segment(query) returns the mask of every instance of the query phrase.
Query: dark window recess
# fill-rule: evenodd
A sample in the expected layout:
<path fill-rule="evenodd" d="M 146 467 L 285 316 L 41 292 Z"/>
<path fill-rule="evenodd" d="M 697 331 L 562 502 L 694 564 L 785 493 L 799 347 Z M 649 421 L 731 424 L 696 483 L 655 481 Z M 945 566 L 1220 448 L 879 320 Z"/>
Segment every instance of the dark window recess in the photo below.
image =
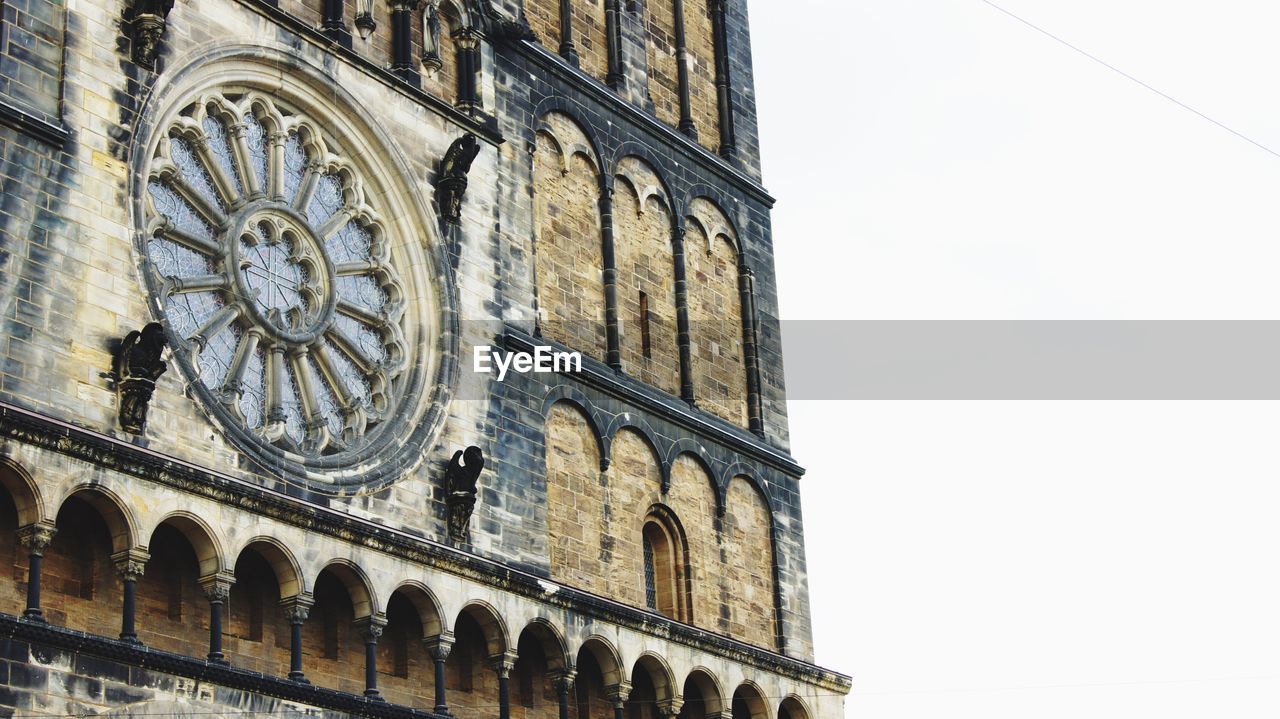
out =
<path fill-rule="evenodd" d="M 263 641 L 263 599 L 260 592 L 255 592 L 250 595 L 249 616 L 249 640 L 257 642 Z"/>
<path fill-rule="evenodd" d="M 332 613 L 326 613 L 324 617 L 324 654 L 326 659 L 334 660 L 338 658 L 339 647 L 338 634 L 338 624 L 337 617 Z"/>
<path fill-rule="evenodd" d="M 95 569 L 94 554 L 91 552 L 84 552 L 80 558 L 79 563 L 79 591 L 78 596 L 82 599 L 93 599 L 95 592 Z"/>
<path fill-rule="evenodd" d="M 175 621 L 179 621 L 183 618 L 182 595 L 182 588 L 181 575 L 175 571 L 170 579 L 168 589 L 168 619 Z"/>
<path fill-rule="evenodd" d="M 657 610 L 657 596 L 656 575 L 654 561 L 654 549 L 649 537 L 645 536 L 643 540 L 643 553 L 645 586 L 646 606 L 650 609 Z"/>
<path fill-rule="evenodd" d="M 642 349 L 645 358 L 651 358 L 651 343 L 650 318 L 648 297 L 646 293 L 642 291 L 639 294 L 639 304 L 640 326 Z"/>
<path fill-rule="evenodd" d="M 400 632 L 394 638 L 394 675 L 398 677 L 407 678 L 409 673 L 408 648 L 408 637 L 406 633 Z"/>

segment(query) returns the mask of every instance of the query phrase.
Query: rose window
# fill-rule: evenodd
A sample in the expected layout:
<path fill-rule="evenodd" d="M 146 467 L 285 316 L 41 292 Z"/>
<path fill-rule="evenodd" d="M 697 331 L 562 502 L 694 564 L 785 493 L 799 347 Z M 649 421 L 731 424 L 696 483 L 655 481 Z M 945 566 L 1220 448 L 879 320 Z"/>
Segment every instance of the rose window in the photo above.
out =
<path fill-rule="evenodd" d="M 362 178 L 337 141 L 325 136 L 315 124 L 258 94 L 207 96 L 185 109 L 168 127 L 151 158 L 145 188 L 146 250 L 158 297 L 176 352 L 224 416 L 259 443 L 305 457 L 325 457 L 366 446 L 394 411 L 407 362 L 403 326 L 404 294 L 377 209 L 366 198 Z"/>

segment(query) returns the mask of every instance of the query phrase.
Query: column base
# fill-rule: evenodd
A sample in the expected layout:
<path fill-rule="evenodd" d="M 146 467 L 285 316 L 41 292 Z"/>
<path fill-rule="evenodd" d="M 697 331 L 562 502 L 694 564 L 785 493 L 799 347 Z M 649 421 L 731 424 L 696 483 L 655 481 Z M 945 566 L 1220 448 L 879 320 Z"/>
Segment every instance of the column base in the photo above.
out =
<path fill-rule="evenodd" d="M 47 623 L 47 619 L 45 618 L 41 609 L 35 608 L 29 608 L 23 611 L 23 618 L 32 622 Z"/>
<path fill-rule="evenodd" d="M 310 681 L 305 676 L 304 672 L 289 672 L 287 678 L 292 681 L 302 684 L 310 684 Z"/>

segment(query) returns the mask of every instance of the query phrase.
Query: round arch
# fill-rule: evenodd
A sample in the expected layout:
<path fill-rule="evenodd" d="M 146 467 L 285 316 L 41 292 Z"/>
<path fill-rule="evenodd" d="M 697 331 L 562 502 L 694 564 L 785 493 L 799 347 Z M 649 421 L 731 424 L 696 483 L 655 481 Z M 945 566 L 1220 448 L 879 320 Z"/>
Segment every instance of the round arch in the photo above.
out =
<path fill-rule="evenodd" d="M 405 580 L 395 587 L 388 599 L 388 608 L 392 597 L 399 595 L 405 597 L 416 610 L 423 632 L 423 638 L 429 638 L 441 635 L 447 629 L 444 618 L 440 610 L 440 605 L 432 592 L 422 583 L 415 580 Z"/>
<path fill-rule="evenodd" d="M 769 706 L 765 700 L 765 694 L 757 684 L 750 680 L 745 680 L 735 689 L 732 698 L 732 711 L 733 719 L 771 719 L 770 715 Z"/>
<path fill-rule="evenodd" d="M 782 700 L 779 706 L 778 719 L 809 719 L 811 714 L 806 703 L 798 696 L 794 694 L 790 694 Z"/>
<path fill-rule="evenodd" d="M 531 619 L 521 632 L 520 637 L 529 636 L 540 645 L 547 660 L 547 669 L 552 670 L 570 670 L 574 665 L 573 659 L 569 656 L 566 643 L 561 633 L 549 620 L 542 617 L 536 617 Z"/>
<path fill-rule="evenodd" d="M 59 506 L 59 510 L 71 499 L 79 499 L 90 505 L 103 519 L 111 535 L 112 553 L 118 553 L 142 546 L 138 539 L 137 522 L 127 504 L 113 491 L 99 484 L 74 486 Z"/>
<path fill-rule="evenodd" d="M 726 709 L 723 688 L 718 678 L 708 669 L 704 667 L 697 667 L 691 671 L 685 680 L 683 692 L 686 702 L 689 700 L 691 684 L 700 695 L 708 715 L 718 714 Z"/>
<path fill-rule="evenodd" d="M 301 567 L 286 545 L 274 538 L 265 536 L 258 536 L 248 542 L 236 555 L 237 560 L 247 551 L 254 551 L 264 558 L 270 566 L 277 582 L 281 599 L 289 599 L 306 593 L 307 589 Z"/>
<path fill-rule="evenodd" d="M 156 530 L 163 525 L 169 525 L 176 529 L 187 539 L 195 553 L 199 568 L 200 578 L 208 577 L 226 571 L 225 558 L 221 543 L 207 523 L 192 513 L 182 510 L 178 510 L 169 513 L 155 523 L 148 536 L 153 537 Z"/>
<path fill-rule="evenodd" d="M 19 527 L 47 520 L 43 498 L 33 478 L 21 464 L 7 456 L 0 455 L 0 486 L 9 493 L 17 509 Z"/>
<path fill-rule="evenodd" d="M 577 663 L 581 664 L 581 658 L 585 652 L 592 656 L 600 668 L 606 686 L 615 686 L 626 680 L 626 676 L 622 659 L 618 651 L 610 641 L 598 635 L 592 635 L 583 642 L 578 651 L 578 658 Z"/>
<path fill-rule="evenodd" d="M 633 666 L 632 673 L 632 685 L 636 684 L 638 672 L 646 672 L 655 690 L 657 701 L 671 701 L 677 696 L 674 675 L 666 661 L 652 651 L 646 651 L 640 655 Z"/>
<path fill-rule="evenodd" d="M 355 619 L 364 619 L 379 613 L 379 604 L 376 600 L 371 584 L 363 570 L 352 561 L 345 559 L 332 559 L 323 565 L 317 574 L 317 578 L 326 571 L 331 572 L 344 586 L 351 602 Z"/>
<path fill-rule="evenodd" d="M 475 620 L 480 627 L 486 643 L 486 650 L 489 656 L 496 656 L 506 652 L 510 644 L 508 631 L 504 621 L 494 608 L 481 600 L 471 600 L 459 611 L 459 617 L 465 614 Z"/>

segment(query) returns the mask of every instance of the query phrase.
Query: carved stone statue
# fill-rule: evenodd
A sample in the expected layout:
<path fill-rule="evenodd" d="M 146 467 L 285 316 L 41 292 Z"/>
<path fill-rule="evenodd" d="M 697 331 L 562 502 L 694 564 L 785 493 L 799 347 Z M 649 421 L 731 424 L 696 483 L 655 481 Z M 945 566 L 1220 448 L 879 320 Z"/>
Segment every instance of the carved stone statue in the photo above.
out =
<path fill-rule="evenodd" d="M 174 0 L 136 0 L 133 5 L 133 13 L 131 27 L 133 58 L 136 63 L 150 69 L 154 68 L 159 45 L 167 26 L 167 16 L 174 6 Z"/>
<path fill-rule="evenodd" d="M 449 538 L 456 543 L 466 543 L 469 538 L 469 522 L 476 500 L 478 478 L 483 469 L 485 461 L 481 449 L 475 446 L 470 446 L 465 451 L 461 450 L 455 452 L 447 468 L 445 475 L 445 485 L 448 493 L 446 499 L 449 510 Z"/>
<path fill-rule="evenodd" d="M 424 9 L 423 24 L 424 29 L 423 44 L 423 64 L 432 71 L 438 71 L 443 65 L 440 48 L 441 23 L 438 10 L 438 4 L 434 0 L 428 3 Z"/>
<path fill-rule="evenodd" d="M 167 369 L 162 355 L 167 343 L 162 326 L 156 322 L 148 323 L 141 331 L 132 331 L 125 338 L 115 358 L 114 370 L 119 422 L 125 431 L 136 434 L 144 432 L 148 407 L 157 380 Z"/>
<path fill-rule="evenodd" d="M 452 143 L 440 165 L 436 183 L 436 201 L 444 221 L 457 224 L 460 218 L 462 199 L 468 184 L 467 174 L 480 149 L 479 142 L 474 134 L 468 133 Z"/>

